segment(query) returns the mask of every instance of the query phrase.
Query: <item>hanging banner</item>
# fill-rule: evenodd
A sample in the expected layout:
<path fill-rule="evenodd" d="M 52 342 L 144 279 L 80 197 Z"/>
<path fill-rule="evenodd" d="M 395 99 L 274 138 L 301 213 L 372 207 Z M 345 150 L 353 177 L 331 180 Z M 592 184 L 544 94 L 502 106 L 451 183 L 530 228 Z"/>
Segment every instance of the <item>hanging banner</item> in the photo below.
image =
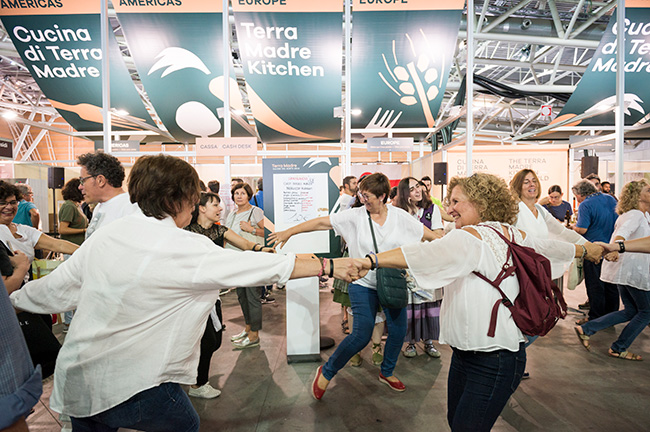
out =
<path fill-rule="evenodd" d="M 145 90 L 160 119 L 172 135 L 181 142 L 195 142 L 197 137 L 223 137 L 223 117 L 224 81 L 222 6 L 221 0 L 184 0 L 166 2 L 122 1 L 113 3 Z M 243 114 L 244 110 L 238 86 L 234 78 L 234 69 L 231 68 L 230 90 L 231 106 Z M 231 136 L 252 136 L 240 126 L 233 122 Z"/>
<path fill-rule="evenodd" d="M 341 136 L 341 121 L 333 116 L 334 107 L 341 107 L 342 53 L 342 15 L 343 3 L 339 0 L 302 1 L 298 0 L 268 1 L 233 0 L 232 4 L 244 74 L 250 103 L 262 141 L 270 143 L 281 142 L 304 142 L 332 140 L 339 141 Z"/>
<path fill-rule="evenodd" d="M 465 0 L 412 0 L 393 2 L 383 2 L 364 0 L 353 0 L 353 22 L 351 66 L 351 108 L 360 110 L 361 114 L 352 117 L 352 128 L 396 128 L 433 127 L 445 90 L 455 48 Z M 378 136 L 370 132 L 365 137 Z"/>
<path fill-rule="evenodd" d="M 606 112 L 576 122 L 569 125 L 594 126 L 613 126 L 615 122 L 615 115 L 612 109 L 616 104 L 616 83 L 617 13 L 614 11 L 598 47 L 577 87 L 558 116 L 552 123 L 563 121 L 584 113 L 593 113 Z M 641 0 L 627 0 L 625 12 L 625 95 L 625 125 L 633 125 L 640 121 L 644 124 L 650 117 L 650 87 L 646 84 L 650 70 L 650 2 Z"/>
<path fill-rule="evenodd" d="M 0 10 L 2 21 L 24 63 L 42 91 L 65 120 L 77 131 L 99 131 L 103 128 L 102 105 L 100 0 L 51 0 L 47 1 L 3 1 Z M 128 112 L 130 116 L 142 122 L 155 126 L 134 85 L 112 31 L 109 38 L 110 87 L 111 108 Z M 132 130 L 140 128 L 126 119 L 113 118 L 111 127 L 115 130 Z"/>

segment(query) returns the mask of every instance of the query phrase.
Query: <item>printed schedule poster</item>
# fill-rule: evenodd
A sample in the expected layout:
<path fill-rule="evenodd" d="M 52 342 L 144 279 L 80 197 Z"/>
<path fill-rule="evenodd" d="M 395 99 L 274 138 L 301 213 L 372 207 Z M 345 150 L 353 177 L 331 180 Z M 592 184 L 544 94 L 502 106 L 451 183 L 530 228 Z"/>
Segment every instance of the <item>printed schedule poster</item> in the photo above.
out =
<path fill-rule="evenodd" d="M 265 223 L 265 230 L 272 232 L 283 231 L 304 222 L 316 218 L 328 216 L 339 195 L 338 186 L 341 182 L 341 172 L 338 158 L 287 158 L 263 160 L 264 200 L 265 217 L 268 221 L 268 228 Z M 340 240 L 332 230 L 298 234 L 289 239 L 282 250 L 295 253 L 312 253 L 331 258 L 340 256 Z"/>
<path fill-rule="evenodd" d="M 329 205 L 327 193 L 328 181 L 328 173 L 315 173 L 313 174 L 275 174 L 274 179 L 274 190 L 275 226 L 277 230 L 282 231 L 309 220 L 329 215 Z M 294 236 L 287 244 L 294 253 L 329 253 L 329 231 L 318 231 Z"/>

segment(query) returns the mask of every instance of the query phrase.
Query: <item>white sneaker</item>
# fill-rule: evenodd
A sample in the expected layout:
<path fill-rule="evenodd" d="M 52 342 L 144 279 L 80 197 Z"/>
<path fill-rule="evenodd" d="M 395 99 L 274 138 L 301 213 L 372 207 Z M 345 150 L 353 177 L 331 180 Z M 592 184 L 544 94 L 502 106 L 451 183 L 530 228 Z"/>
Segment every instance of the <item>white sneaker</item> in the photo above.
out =
<path fill-rule="evenodd" d="M 190 387 L 188 394 L 192 397 L 208 399 L 212 399 L 218 397 L 221 393 L 221 391 L 212 387 L 208 382 L 202 386 L 197 388 Z"/>
<path fill-rule="evenodd" d="M 248 335 L 248 333 L 244 330 L 239 334 L 235 335 L 230 338 L 231 342 L 235 342 L 243 339 L 247 337 Z"/>

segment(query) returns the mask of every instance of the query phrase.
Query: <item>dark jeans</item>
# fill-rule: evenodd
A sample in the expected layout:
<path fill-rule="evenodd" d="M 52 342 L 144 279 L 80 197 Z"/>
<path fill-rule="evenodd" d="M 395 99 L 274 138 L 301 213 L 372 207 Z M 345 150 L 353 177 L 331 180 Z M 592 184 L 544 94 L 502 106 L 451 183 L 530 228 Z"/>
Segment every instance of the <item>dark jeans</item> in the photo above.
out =
<path fill-rule="evenodd" d="M 590 305 L 590 308 L 588 316 L 589 320 L 592 320 L 618 310 L 619 308 L 619 296 L 617 288 L 615 284 L 607 283 L 600 280 L 601 270 L 602 263 L 596 264 L 584 259 L 583 267 L 585 278 L 585 284 Z"/>
<path fill-rule="evenodd" d="M 90 417 L 80 418 L 71 418 L 73 432 L 116 432 L 120 427 L 150 432 L 195 432 L 199 430 L 199 417 L 186 394 L 177 383 L 164 383 L 156 387 L 140 392 L 124 402 L 103 412 Z"/>
<path fill-rule="evenodd" d="M 370 342 L 375 323 L 375 317 L 378 310 L 379 302 L 376 290 L 352 283 L 348 288 L 354 318 L 352 332 L 342 341 L 323 367 L 322 374 L 326 379 L 331 380 L 334 376 L 352 357 L 363 349 Z M 407 315 L 406 308 L 400 309 L 384 309 L 388 331 L 388 338 L 385 345 L 384 357 L 381 367 L 381 373 L 386 377 L 392 376 L 407 330 Z"/>
<path fill-rule="evenodd" d="M 262 329 L 262 309 L 261 296 L 263 287 L 238 287 L 236 290 L 239 303 L 241 307 L 246 325 L 250 325 L 251 331 L 258 331 Z"/>
<path fill-rule="evenodd" d="M 209 315 L 207 322 L 205 331 L 200 342 L 200 353 L 196 385 L 201 386 L 207 383 L 209 379 L 209 369 L 213 353 L 217 351 L 220 347 L 222 342 L 222 330 L 217 332 L 214 327 L 211 317 Z M 216 304 L 216 309 L 219 320 L 223 323 L 221 307 L 221 302 L 219 299 Z"/>
<path fill-rule="evenodd" d="M 17 316 L 22 331 L 34 366 L 41 364 L 43 379 L 51 376 L 54 372 L 56 360 L 61 346 L 57 339 L 52 332 L 52 320 L 51 315 L 40 315 L 27 312 L 20 312 Z"/>
<path fill-rule="evenodd" d="M 644 291 L 633 287 L 622 285 L 618 285 L 619 292 L 624 306 L 623 310 L 610 313 L 594 320 L 591 320 L 582 326 L 583 332 L 587 335 L 591 335 L 601 330 L 620 323 L 629 322 L 625 327 L 616 341 L 611 345 L 611 349 L 616 352 L 625 352 L 635 339 L 646 327 L 650 322 L 650 291 Z"/>
<path fill-rule="evenodd" d="M 520 383 L 526 363 L 525 343 L 521 343 L 518 352 L 503 350 L 489 352 L 463 351 L 454 348 L 448 379 L 448 421 L 453 432 L 462 431 L 490 431 L 507 402 Z"/>

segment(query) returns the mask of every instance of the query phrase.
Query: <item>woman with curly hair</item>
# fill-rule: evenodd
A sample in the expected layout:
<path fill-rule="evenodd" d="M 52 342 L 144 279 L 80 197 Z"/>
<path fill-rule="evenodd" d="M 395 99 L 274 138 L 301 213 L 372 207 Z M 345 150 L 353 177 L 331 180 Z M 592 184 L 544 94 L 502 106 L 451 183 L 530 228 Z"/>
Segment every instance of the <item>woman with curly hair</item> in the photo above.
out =
<path fill-rule="evenodd" d="M 628 348 L 645 327 L 650 323 L 650 255 L 639 253 L 625 253 L 625 246 L 606 255 L 606 261 L 602 264 L 601 281 L 616 284 L 624 306 L 623 310 L 612 312 L 574 328 L 584 348 L 590 350 L 590 336 L 601 330 L 621 323 L 628 322 L 616 341 L 609 347 L 609 355 L 625 360 L 642 360 L 641 356 L 629 352 Z M 650 224 L 648 218 L 650 207 L 650 185 L 644 180 L 630 182 L 624 186 L 616 211 L 620 215 L 615 224 L 615 229 L 610 242 L 621 242 L 650 236 Z"/>
<path fill-rule="evenodd" d="M 479 173 L 465 178 L 454 177 L 450 182 L 446 199 L 447 211 L 455 220 L 456 229 L 438 240 L 426 243 L 416 243 L 357 260 L 358 268 L 367 270 L 383 267 L 409 269 L 420 287 L 431 288 L 445 287 L 445 299 L 442 304 L 440 342 L 448 344 L 454 349 L 448 379 L 448 421 L 453 431 L 489 431 L 522 378 L 526 362 L 525 339 L 505 305 L 498 308 L 494 337 L 487 336 L 493 304 L 501 299 L 499 292 L 473 272 L 479 272 L 491 280 L 495 279 L 507 261 L 507 244 L 498 236 L 497 230 L 515 242 L 530 247 L 554 261 L 567 262 L 586 251 L 589 259 L 599 259 L 603 248 L 587 243 L 584 247 L 567 243 L 532 237 L 512 226 L 517 216 L 518 207 L 504 180 L 489 174 Z M 516 277 L 508 277 L 499 286 L 513 302 L 519 295 L 519 285 Z"/>
<path fill-rule="evenodd" d="M 439 352 L 435 347 L 433 341 L 439 339 L 439 323 L 440 307 L 442 299 L 442 288 L 431 291 L 421 290 L 410 277 L 408 282 L 415 287 L 409 291 L 409 304 L 407 308 L 407 334 L 404 342 L 408 344 L 403 352 L 404 357 L 412 358 L 417 356 L 416 343 L 420 340 L 424 341 L 424 352 L 431 357 L 437 358 L 441 356 Z M 413 216 L 427 227 L 442 234 L 443 227 L 441 214 L 437 205 L 432 202 L 425 186 L 418 179 L 411 177 L 405 177 L 398 184 L 397 200 L 394 205 L 403 209 Z"/>

